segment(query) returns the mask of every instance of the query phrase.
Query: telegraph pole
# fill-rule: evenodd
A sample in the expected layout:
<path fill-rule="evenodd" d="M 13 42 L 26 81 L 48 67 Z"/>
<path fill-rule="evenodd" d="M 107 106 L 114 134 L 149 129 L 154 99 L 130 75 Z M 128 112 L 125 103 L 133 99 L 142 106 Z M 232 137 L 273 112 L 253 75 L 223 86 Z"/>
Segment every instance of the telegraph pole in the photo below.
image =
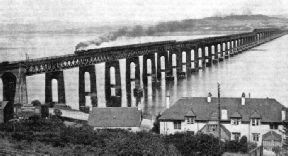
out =
<path fill-rule="evenodd" d="M 220 84 L 218 83 L 217 82 L 218 86 L 218 129 L 219 143 L 220 149 L 221 147 L 221 130 L 220 125 L 221 115 L 221 111 L 220 96 Z"/>

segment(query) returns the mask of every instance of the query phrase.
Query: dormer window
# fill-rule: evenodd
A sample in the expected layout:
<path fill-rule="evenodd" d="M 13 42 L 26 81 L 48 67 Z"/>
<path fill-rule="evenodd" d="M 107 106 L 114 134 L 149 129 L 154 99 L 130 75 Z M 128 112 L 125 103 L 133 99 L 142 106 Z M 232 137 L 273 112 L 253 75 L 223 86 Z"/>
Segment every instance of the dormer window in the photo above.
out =
<path fill-rule="evenodd" d="M 215 124 L 210 124 L 212 125 L 208 125 L 208 131 L 211 132 L 218 130 L 217 129 L 217 125 Z"/>
<path fill-rule="evenodd" d="M 256 126 L 260 125 L 260 119 L 258 118 L 252 118 L 251 121 L 252 126 Z"/>
<path fill-rule="evenodd" d="M 186 123 L 189 124 L 194 124 L 195 122 L 195 117 L 186 117 Z"/>
<path fill-rule="evenodd" d="M 231 118 L 231 124 L 233 125 L 237 125 L 241 124 L 241 118 Z"/>
<path fill-rule="evenodd" d="M 261 119 L 260 121 L 261 117 L 260 115 L 256 110 L 251 116 L 251 125 L 253 126 L 257 126 L 261 124 Z"/>

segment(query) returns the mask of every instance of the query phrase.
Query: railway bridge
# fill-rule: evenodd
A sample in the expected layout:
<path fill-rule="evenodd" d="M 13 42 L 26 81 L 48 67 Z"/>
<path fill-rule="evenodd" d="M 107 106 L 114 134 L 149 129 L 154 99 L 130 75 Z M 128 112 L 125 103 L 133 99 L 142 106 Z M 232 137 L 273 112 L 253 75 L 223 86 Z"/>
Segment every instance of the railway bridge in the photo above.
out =
<path fill-rule="evenodd" d="M 214 37 L 182 41 L 171 40 L 167 41 L 128 45 L 78 51 L 73 54 L 35 59 L 13 62 L 4 62 L 0 63 L 0 76 L 3 86 L 3 100 L 8 102 L 8 112 L 13 113 L 13 105 L 19 103 L 24 105 L 28 104 L 26 77 L 38 74 L 45 74 L 45 103 L 52 102 L 52 79 L 57 80 L 58 99 L 57 103 L 66 103 L 65 84 L 63 71 L 72 68 L 79 68 L 79 109 L 85 108 L 85 97 L 90 96 L 93 107 L 97 107 L 97 95 L 96 76 L 97 72 L 94 64 L 105 63 L 105 89 L 105 96 L 107 103 L 107 107 L 112 106 L 121 106 L 121 98 L 122 94 L 121 87 L 121 76 L 120 72 L 126 72 L 126 89 L 128 93 L 131 92 L 131 82 L 135 82 L 136 86 L 147 85 L 148 78 L 152 78 L 153 84 L 157 84 L 164 75 L 167 81 L 174 81 L 174 77 L 183 78 L 202 69 L 209 67 L 230 57 L 233 57 L 249 49 L 284 35 L 288 32 L 277 29 L 268 28 L 270 29 L 255 29 L 251 32 Z M 85 89 L 85 74 L 89 72 L 90 86 L 90 90 Z M 120 66 L 119 61 L 124 59 L 126 63 L 126 67 Z M 176 70 L 176 72 L 171 71 Z"/>

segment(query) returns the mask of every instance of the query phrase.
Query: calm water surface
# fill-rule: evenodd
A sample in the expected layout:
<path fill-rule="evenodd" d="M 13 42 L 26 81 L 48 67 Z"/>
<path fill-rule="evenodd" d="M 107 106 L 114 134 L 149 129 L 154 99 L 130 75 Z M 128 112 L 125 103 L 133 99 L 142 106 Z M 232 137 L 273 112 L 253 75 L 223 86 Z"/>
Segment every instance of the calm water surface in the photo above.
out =
<path fill-rule="evenodd" d="M 144 95 L 141 99 L 142 106 L 144 104 L 145 116 L 149 118 L 165 110 L 165 98 L 166 90 L 170 90 L 170 103 L 172 104 L 182 97 L 207 96 L 208 92 L 211 92 L 213 96 L 217 96 L 217 83 L 221 83 L 221 96 L 226 97 L 241 97 L 242 91 L 254 98 L 274 98 L 284 105 L 288 106 L 288 68 L 288 48 L 285 46 L 288 42 L 288 35 L 287 35 L 254 48 L 216 64 L 211 67 L 201 70 L 197 73 L 190 76 L 185 79 L 177 80 L 167 86 L 163 78 L 160 87 L 152 87 L 150 82 L 147 88 L 142 85 L 144 89 Z M 88 35 L 84 34 L 82 35 L 36 35 L 2 36 L 0 39 L 0 52 L 1 56 L 0 61 L 12 61 L 25 59 L 26 52 L 30 58 L 35 58 L 60 55 L 73 53 L 75 45 L 79 42 L 84 40 L 92 39 L 97 34 Z M 78 74 L 79 68 L 64 70 L 66 97 L 67 104 L 73 108 L 78 109 Z M 45 74 L 40 74 L 27 77 L 28 97 L 30 102 L 36 99 L 44 102 L 45 98 Z M 207 36 L 166 36 L 164 37 L 149 37 L 130 39 L 121 39 L 116 42 L 106 43 L 102 45 L 103 47 L 116 45 L 140 43 L 153 41 L 170 40 L 174 39 L 179 40 L 184 40 L 205 37 Z M 99 107 L 105 107 L 106 103 L 104 89 L 104 63 L 94 65 L 96 68 L 98 103 Z M 121 72 L 122 94 L 122 105 L 127 107 L 127 100 L 125 83 L 125 59 L 120 60 Z M 136 106 L 136 97 L 131 96 L 132 106 Z M 142 65 L 142 57 L 140 57 L 140 62 Z M 88 100 L 87 105 L 90 105 Z"/>

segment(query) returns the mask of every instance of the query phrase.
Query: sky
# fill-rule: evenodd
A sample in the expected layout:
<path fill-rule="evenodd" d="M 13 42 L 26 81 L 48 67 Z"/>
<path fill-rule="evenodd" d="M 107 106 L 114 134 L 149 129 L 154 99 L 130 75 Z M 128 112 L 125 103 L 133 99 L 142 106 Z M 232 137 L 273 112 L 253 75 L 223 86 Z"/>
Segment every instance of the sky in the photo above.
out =
<path fill-rule="evenodd" d="M 201 18 L 216 15 L 243 14 L 259 14 L 272 15 L 288 13 L 288 0 L 0 0 L 0 15 L 1 23 L 30 23 L 50 21 L 55 21 L 87 23 L 91 22 L 102 23 L 129 22 L 133 22 L 137 21 L 142 22 L 153 22 L 197 18 Z"/>

